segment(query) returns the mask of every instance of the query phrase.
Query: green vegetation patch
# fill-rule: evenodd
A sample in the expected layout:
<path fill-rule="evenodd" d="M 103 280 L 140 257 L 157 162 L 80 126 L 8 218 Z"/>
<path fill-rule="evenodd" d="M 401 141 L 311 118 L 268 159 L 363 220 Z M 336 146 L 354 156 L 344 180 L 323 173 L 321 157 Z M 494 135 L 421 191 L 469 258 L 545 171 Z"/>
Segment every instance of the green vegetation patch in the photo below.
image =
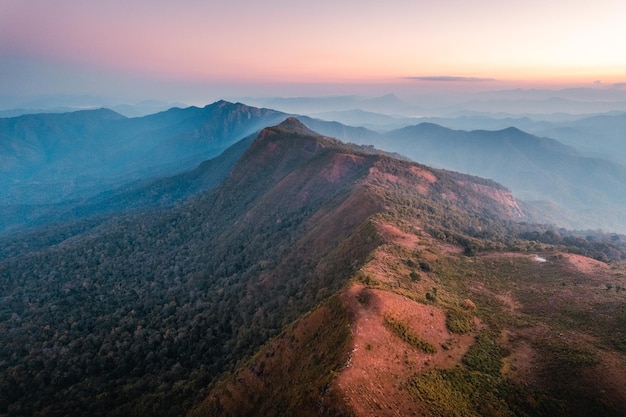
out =
<path fill-rule="evenodd" d="M 449 370 L 436 369 L 420 375 L 414 375 L 403 387 L 417 400 L 427 404 L 432 416 L 457 416 L 461 417 L 488 416 L 561 416 L 568 415 L 561 401 L 544 392 L 532 391 L 530 387 L 518 385 L 499 374 L 503 358 L 509 354 L 508 350 L 499 345 L 497 341 L 497 331 L 483 331 L 478 336 L 462 360 L 463 365 Z"/>
<path fill-rule="evenodd" d="M 472 370 L 495 376 L 499 376 L 502 365 L 502 359 L 510 353 L 507 349 L 499 345 L 496 339 L 497 335 L 493 332 L 484 331 L 477 335 L 475 342 L 470 347 L 462 360 L 467 367 Z"/>
<path fill-rule="evenodd" d="M 437 350 L 435 346 L 421 339 L 409 330 L 406 325 L 394 318 L 389 316 L 385 316 L 384 321 L 385 326 L 396 335 L 404 341 L 410 345 L 426 353 L 433 354 L 437 352 Z"/>
<path fill-rule="evenodd" d="M 458 308 L 449 308 L 446 312 L 446 326 L 450 332 L 457 334 L 466 334 L 474 329 L 474 325 L 472 320 L 472 316 L 469 312 L 462 310 Z"/>
<path fill-rule="evenodd" d="M 429 408 L 430 415 L 440 417 L 525 416 L 568 416 L 561 402 L 543 393 L 530 391 L 503 378 L 464 368 L 456 368 L 449 370 L 436 369 L 411 378 L 403 387 L 417 400 L 426 403 Z"/>
<path fill-rule="evenodd" d="M 595 365 L 600 362 L 596 354 L 592 351 L 580 346 L 571 346 L 573 345 L 557 342 L 551 342 L 542 346 L 542 349 L 548 353 L 551 361 L 554 365 L 552 368 L 557 368 L 564 372 L 578 374 L 583 368 Z"/>

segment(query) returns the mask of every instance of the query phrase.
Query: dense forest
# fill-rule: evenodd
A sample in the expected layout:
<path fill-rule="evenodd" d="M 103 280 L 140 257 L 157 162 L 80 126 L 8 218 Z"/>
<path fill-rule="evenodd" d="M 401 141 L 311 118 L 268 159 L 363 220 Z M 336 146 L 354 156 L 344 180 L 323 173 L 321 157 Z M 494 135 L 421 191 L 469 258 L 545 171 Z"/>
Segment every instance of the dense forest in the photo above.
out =
<path fill-rule="evenodd" d="M 291 118 L 277 127 L 265 129 L 241 157 L 220 185 L 197 189 L 188 198 L 173 204 L 31 231 L 6 239 L 0 247 L 0 335 L 0 414 L 52 416 L 77 415 L 130 415 L 181 416 L 201 401 L 212 386 L 286 326 L 342 288 L 380 242 L 372 218 L 414 219 L 434 238 L 464 247 L 467 256 L 490 250 L 530 251 L 551 249 L 581 253 L 605 260 L 626 260 L 625 237 L 591 232 L 581 235 L 550 227 L 519 222 L 508 206 L 498 203 L 485 189 L 504 194 L 508 190 L 490 181 L 431 168 L 314 134 L 298 122 Z"/>
<path fill-rule="evenodd" d="M 254 164 L 269 145 L 254 146 L 222 187 L 172 208 L 132 214 L 115 218 L 45 249 L 38 249 L 4 259 L 1 264 L 2 322 L 2 411 L 14 415 L 124 415 L 133 414 L 178 415 L 201 397 L 204 390 L 220 374 L 250 353 L 280 329 L 335 291 L 376 242 L 367 227 L 353 229 L 348 226 L 362 223 L 371 212 L 353 218 L 346 229 L 318 239 L 309 235 L 311 216 L 318 215 L 331 222 L 335 211 L 353 192 L 345 186 L 326 188 L 323 179 L 300 174 L 283 195 L 273 189 L 295 170 L 308 170 L 332 157 L 332 152 L 316 149 L 319 145 L 310 138 L 300 141 L 294 139 L 279 141 L 283 154 L 276 157 L 277 164 Z M 294 207 L 292 194 L 312 181 L 308 198 Z M 359 245 L 337 245 L 345 239 L 358 239 Z M 350 173 L 353 180 L 364 174 L 362 168 Z M 304 149 L 306 144 L 313 147 L 309 153 Z"/>

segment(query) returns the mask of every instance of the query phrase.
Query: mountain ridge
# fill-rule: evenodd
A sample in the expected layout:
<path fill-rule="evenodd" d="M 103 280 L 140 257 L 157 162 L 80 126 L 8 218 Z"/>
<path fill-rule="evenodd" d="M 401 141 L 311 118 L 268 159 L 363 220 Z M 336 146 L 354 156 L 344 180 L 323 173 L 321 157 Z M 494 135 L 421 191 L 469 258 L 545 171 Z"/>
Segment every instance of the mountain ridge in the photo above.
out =
<path fill-rule="evenodd" d="M 121 186 L 184 172 L 219 154 L 236 141 L 271 124 L 279 123 L 290 115 L 267 109 L 260 109 L 222 100 L 203 107 L 176 108 L 140 118 L 127 118 L 105 110 L 90 110 L 77 113 L 22 116 L 23 120 L 39 120 L 22 133 L 23 139 L 17 140 L 6 125 L 16 119 L 0 119 L 0 147 L 2 154 L 0 170 L 7 186 L 0 191 L 4 204 L 4 219 L 17 219 L 9 227 L 16 227 L 61 202 L 69 200 L 78 201 L 116 190 Z M 626 219 L 620 214 L 625 203 L 621 198 L 626 176 L 626 167 L 601 159 L 588 157 L 568 146 L 548 138 L 529 135 L 513 129 L 461 131 L 448 129 L 432 124 L 421 124 L 383 133 L 300 116 L 305 125 L 328 136 L 365 146 L 372 145 L 426 164 L 494 179 L 512 189 L 518 198 L 533 206 L 537 222 L 547 206 L 552 208 L 545 218 L 558 222 L 559 226 L 582 229 L 625 230 Z M 44 124 L 49 120 L 83 120 L 82 124 L 68 123 Z"/>
<path fill-rule="evenodd" d="M 0 346 L 0 414 L 64 416 L 68 415 L 113 416 L 246 415 L 261 411 L 266 415 L 390 415 L 414 412 L 447 415 L 453 410 L 479 415 L 496 405 L 511 415 L 567 415 L 557 405 L 566 403 L 568 411 L 598 409 L 606 416 L 618 416 L 626 401 L 614 390 L 623 382 L 617 372 L 601 374 L 608 364 L 618 363 L 624 356 L 619 316 L 604 315 L 622 301 L 620 268 L 567 253 L 592 249 L 612 262 L 626 257 L 619 240 L 603 237 L 569 239 L 558 231 L 520 222 L 520 207 L 507 189 L 491 180 L 433 168 L 317 134 L 290 117 L 277 126 L 267 128 L 233 151 L 238 160 L 219 184 L 170 206 L 112 216 L 105 223 L 28 250 L 33 241 L 24 239 L 0 261 L 0 327 L 12 337 Z M 506 359 L 530 374 L 499 374 Z M 541 379 L 541 375 L 560 368 L 565 376 L 555 383 Z M 578 382 L 594 388 L 585 394 L 575 390 Z M 578 264 L 587 265 L 589 273 L 571 271 Z M 533 353 L 526 369 L 523 352 Z M 590 337 L 608 349 L 603 354 Z M 204 170 L 188 173 L 201 177 Z"/>
<path fill-rule="evenodd" d="M 2 357 L 11 359 L 1 364 L 3 401 L 0 408 L 17 414 L 82 415 L 180 415 L 225 373 L 302 315 L 340 290 L 381 243 L 377 218 L 393 218 L 403 212 L 415 213 L 426 233 L 440 233 L 451 241 L 478 244 L 465 231 L 509 219 L 509 207 L 458 182 L 479 182 L 486 187 L 492 182 L 432 169 L 318 135 L 289 118 L 283 125 L 263 130 L 220 185 L 171 207 L 122 215 L 47 247 L 16 253 L 0 261 L 3 310 L 1 324 L 13 335 L 10 343 L 2 344 Z M 14 350 L 27 345 L 32 348 L 23 355 Z M 44 356 L 53 349 L 54 365 Z M 25 287 L 24 274 L 30 275 Z"/>
<path fill-rule="evenodd" d="M 367 187 L 367 194 L 383 201 L 382 212 L 368 218 L 362 226 L 376 243 L 366 262 L 357 267 L 339 291 L 290 325 L 243 363 L 235 373 L 224 376 L 211 390 L 205 400 L 189 413 L 190 417 L 206 415 L 240 416 L 258 413 L 264 415 L 304 415 L 391 416 L 417 412 L 427 415 L 445 415 L 462 410 L 469 415 L 483 415 L 496 407 L 506 415 L 573 415 L 598 406 L 607 415 L 619 415 L 626 405 L 626 399 L 617 395 L 608 400 L 603 390 L 614 390 L 622 380 L 613 373 L 606 385 L 598 383 L 601 373 L 589 378 L 594 387 L 587 393 L 579 393 L 574 385 L 544 382 L 537 389 L 521 376 L 504 376 L 499 372 L 505 359 L 513 361 L 527 349 L 547 355 L 565 369 L 575 369 L 563 381 L 580 381 L 575 366 L 594 368 L 595 361 L 566 365 L 568 359 L 547 352 L 553 346 L 573 352 L 588 352 L 589 346 L 555 340 L 549 334 L 537 337 L 550 348 L 525 345 L 533 340 L 524 331 L 539 331 L 530 323 L 523 324 L 514 320 L 547 320 L 542 314 L 524 310 L 527 317 L 498 306 L 491 291 L 504 284 L 519 297 L 509 303 L 533 304 L 522 293 L 548 279 L 555 287 L 568 285 L 549 277 L 561 268 L 570 268 L 569 259 L 588 262 L 565 254 L 549 252 L 548 268 L 540 270 L 542 258 L 527 252 L 507 252 L 503 245 L 477 256 L 465 257 L 460 254 L 472 252 L 458 246 L 462 239 L 451 244 L 452 231 L 479 229 L 516 216 L 509 203 L 498 209 L 483 202 L 492 200 L 483 193 L 492 185 L 496 191 L 507 191 L 501 185 L 469 176 L 427 168 L 413 162 L 393 161 L 382 155 L 375 156 L 359 186 Z M 580 286 L 571 291 L 583 291 L 586 296 L 594 292 L 597 285 L 610 277 L 607 267 L 597 265 L 598 281 L 583 283 L 592 276 L 568 275 Z M 277 141 L 297 140 L 293 137 L 277 137 L 282 128 L 269 128 L 258 143 L 275 149 Z M 467 211 L 471 219 L 430 223 L 428 213 L 445 212 L 439 219 L 457 215 L 460 207 Z M 578 297 L 575 303 L 554 302 L 555 313 L 558 318 L 570 308 L 582 308 Z M 478 202 L 467 195 L 468 184 L 477 184 L 476 192 L 486 198 Z M 551 365 L 533 360 L 532 365 L 549 371 Z M 596 394 L 609 401 L 603 406 L 594 403 Z M 549 302 L 548 298 L 536 295 L 537 303 Z M 517 284 L 525 288 L 519 293 L 513 289 Z M 552 321 L 538 326 L 559 326 Z M 529 282 L 523 277 L 527 274 L 534 276 Z M 462 389 L 475 393 L 466 397 Z M 542 389 L 556 389 L 547 394 Z M 447 269 L 458 263 L 464 266 Z M 433 204 L 435 198 L 443 207 Z M 314 151 L 325 153 L 321 147 Z"/>
<path fill-rule="evenodd" d="M 610 161 L 584 156 L 572 148 L 552 139 L 538 137 L 513 128 L 496 131 L 470 131 L 454 130 L 427 124 L 407 127 L 391 132 L 372 143 L 383 149 L 402 153 L 414 159 L 430 165 L 494 179 L 512 189 L 518 198 L 529 203 L 536 201 L 551 202 L 564 209 L 559 213 L 572 228 L 603 228 L 607 230 L 624 231 L 626 219 L 620 214 L 624 205 L 622 189 L 626 183 L 626 168 Z M 593 210 L 601 207 L 604 212 L 602 216 L 594 215 Z"/>

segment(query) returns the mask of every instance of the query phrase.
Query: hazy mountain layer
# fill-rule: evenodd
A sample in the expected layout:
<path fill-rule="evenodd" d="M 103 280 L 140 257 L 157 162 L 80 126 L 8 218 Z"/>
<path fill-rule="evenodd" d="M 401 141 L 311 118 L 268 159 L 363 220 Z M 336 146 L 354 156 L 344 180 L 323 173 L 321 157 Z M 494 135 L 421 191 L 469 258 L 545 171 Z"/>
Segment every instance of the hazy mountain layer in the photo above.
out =
<path fill-rule="evenodd" d="M 534 136 L 513 127 L 497 131 L 465 131 L 448 129 L 438 125 L 424 123 L 416 126 L 410 126 L 378 136 L 371 134 L 367 140 L 380 148 L 402 154 L 425 164 L 494 179 L 512 189 L 517 197 L 527 202 L 542 201 L 541 208 L 552 207 L 547 214 L 559 224 L 579 228 L 600 228 L 620 232 L 626 231 L 626 218 L 623 214 L 626 206 L 626 167 L 603 159 L 586 157 L 574 149 L 555 140 Z M 535 219 L 542 221 L 540 214 Z"/>
<path fill-rule="evenodd" d="M 152 199 L 172 202 L 185 193 L 175 192 L 161 199 L 159 192 L 161 185 L 150 185 L 154 180 L 189 170 L 204 160 L 218 154 L 244 136 L 288 117 L 283 113 L 219 101 L 204 108 L 175 109 L 140 118 L 126 118 L 108 110 L 55 114 L 30 115 L 0 120 L 0 174 L 6 184 L 0 191 L 3 230 L 15 230 L 24 225 L 81 217 L 107 210 L 108 203 L 116 211 L 127 197 L 129 207 L 139 207 L 137 196 L 151 186 Z M 626 219 L 623 214 L 626 178 L 624 166 L 604 159 L 594 158 L 552 140 L 529 135 L 515 129 L 461 131 L 442 128 L 432 124 L 410 126 L 383 134 L 366 129 L 302 117 L 303 122 L 316 131 L 350 142 L 376 146 L 426 164 L 494 179 L 512 189 L 517 197 L 531 204 L 528 212 L 536 220 L 576 228 L 599 228 L 620 232 L 626 231 Z M 621 149 L 617 135 L 623 115 L 608 115 L 569 121 L 565 123 L 547 122 L 536 123 L 528 119 L 508 119 L 496 121 L 501 125 L 521 123 L 526 127 L 558 136 L 584 150 L 592 147 L 584 138 L 598 143 L 594 147 L 601 154 Z M 123 185 L 126 196 L 121 198 L 115 190 Z M 356 97 L 343 97 L 346 102 L 359 101 Z M 161 183 L 175 184 L 178 180 L 164 179 Z M 117 202 L 108 200 L 107 195 L 116 195 Z M 378 99 L 379 104 L 394 97 Z M 465 118 L 454 121 L 474 123 Z"/>
<path fill-rule="evenodd" d="M 164 112 L 137 118 L 127 118 L 107 109 L 58 114 L 40 114 L 0 119 L 0 174 L 5 185 L 0 192 L 4 204 L 48 204 L 99 193 L 104 190 L 135 180 L 189 170 L 202 161 L 217 155 L 239 140 L 271 124 L 277 123 L 287 117 L 279 112 L 253 108 L 221 101 L 202 108 L 191 107 L 184 109 L 174 108 Z"/>
<path fill-rule="evenodd" d="M 252 135 L 236 143 L 216 157 L 201 163 L 197 168 L 182 173 L 164 177 L 158 176 L 132 182 L 87 198 L 66 200 L 55 204 L 24 204 L 0 206 L 0 229 L 8 233 L 45 225 L 82 221 L 95 222 L 105 220 L 107 214 L 170 205 L 200 192 L 214 188 L 222 182 L 256 136 Z"/>
<path fill-rule="evenodd" d="M 536 128 L 537 134 L 551 137 L 589 153 L 620 162 L 626 163 L 626 143 L 624 139 L 624 132 L 626 132 L 626 114 L 621 113 L 619 114 L 613 114 L 597 115 L 567 122 L 555 123 L 549 124 L 541 129 Z"/>

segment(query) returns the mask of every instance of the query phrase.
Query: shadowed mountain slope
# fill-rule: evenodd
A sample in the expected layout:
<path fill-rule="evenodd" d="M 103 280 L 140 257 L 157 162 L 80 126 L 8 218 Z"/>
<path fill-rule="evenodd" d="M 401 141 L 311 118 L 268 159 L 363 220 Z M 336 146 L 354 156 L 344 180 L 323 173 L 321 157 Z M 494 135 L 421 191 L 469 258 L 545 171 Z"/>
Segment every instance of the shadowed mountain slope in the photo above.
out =
<path fill-rule="evenodd" d="M 203 161 L 217 155 L 236 142 L 268 125 L 282 121 L 286 116 L 279 112 L 220 101 L 202 108 L 192 107 L 184 109 L 174 108 L 167 111 L 139 118 L 126 118 L 110 110 L 103 109 L 60 114 L 39 114 L 0 119 L 0 173 L 6 186 L 1 190 L 0 196 L 6 204 L 53 203 L 73 198 L 96 194 L 104 190 L 130 181 L 185 171 Z"/>
<path fill-rule="evenodd" d="M 201 192 L 205 192 L 217 186 L 225 179 L 241 156 L 245 152 L 256 136 L 252 135 L 236 143 L 214 158 L 201 163 L 194 169 L 176 175 L 134 181 L 112 190 L 102 192 L 91 197 L 64 201 L 54 204 L 25 204 L 0 206 L 0 230 L 4 230 L 11 240 L 10 232 L 30 230 L 45 225 L 61 227 L 63 223 L 90 222 L 96 223 L 111 214 L 120 214 L 126 211 L 160 207 L 174 204 Z"/>
<path fill-rule="evenodd" d="M 288 125 L 263 131 L 220 187 L 175 207 L 119 217 L 47 249 L 16 255 L 1 262 L 3 305 L 2 326 L 12 334 L 12 342 L 2 344 L 2 358 L 16 358 L 2 363 L 2 413 L 49 415 L 180 415 L 186 404 L 202 392 L 202 388 L 285 326 L 338 289 L 346 272 L 358 265 L 376 241 L 361 224 L 377 210 L 378 203 L 353 183 L 365 174 L 375 155 L 359 157 L 352 163 L 332 165 L 340 142 L 311 135 L 302 125 L 290 130 Z M 20 276 L 35 267 L 25 288 Z M 325 175 L 317 175 L 319 167 L 336 166 Z M 32 346 L 26 356 L 16 353 L 20 346 Z M 47 348 L 55 349 L 53 362 L 46 360 Z M 339 245 L 356 238 L 360 245 Z M 45 363 L 52 368 L 38 370 L 37 363 Z"/>

